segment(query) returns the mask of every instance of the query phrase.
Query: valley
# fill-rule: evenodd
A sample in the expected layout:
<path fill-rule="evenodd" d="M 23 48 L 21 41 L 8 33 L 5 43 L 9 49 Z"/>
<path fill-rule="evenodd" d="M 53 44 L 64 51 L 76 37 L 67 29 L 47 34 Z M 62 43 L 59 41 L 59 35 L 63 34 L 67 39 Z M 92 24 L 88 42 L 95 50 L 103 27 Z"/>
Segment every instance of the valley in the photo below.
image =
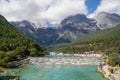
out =
<path fill-rule="evenodd" d="M 8 22 L 5 18 L 4 16 L 0 15 L 0 66 L 4 68 L 0 68 L 0 79 L 4 80 L 8 80 L 11 78 L 16 78 L 22 80 L 50 80 L 48 79 L 54 80 L 58 80 L 58 78 L 62 78 L 59 80 L 64 80 L 68 79 L 75 80 L 83 79 L 87 80 L 91 80 L 99 78 L 99 80 L 107 80 L 105 79 L 110 77 L 109 76 L 105 78 L 97 71 L 97 67 L 101 64 L 103 65 L 101 69 L 103 69 L 107 65 L 108 67 L 112 67 L 115 71 L 114 72 L 114 76 L 119 75 L 119 73 L 117 73 L 116 69 L 119 69 L 120 61 L 120 28 L 120 16 L 116 14 L 112 14 L 104 12 L 97 14 L 99 15 L 94 17 L 96 18 L 88 18 L 86 15 L 82 14 L 78 14 L 66 17 L 58 26 L 54 27 L 44 27 L 38 28 L 35 24 L 31 22 L 26 20 L 13 22 Z M 2 69 L 5 68 L 7 69 L 10 68 L 10 71 L 4 70 Z M 104 58 L 105 56 L 105 60 L 101 60 Z M 119 80 L 119 76 L 118 78 L 115 80 Z M 16 70 L 14 73 L 14 69 Z M 103 75 L 105 75 L 104 72 Z M 52 56 L 51 54 L 52 51 Z M 63 71 L 65 70 L 66 72 Z M 70 73 L 72 74 L 67 74 Z M 49 77 L 52 76 L 54 77 Z"/>
<path fill-rule="evenodd" d="M 106 12 L 102 12 L 100 13 L 93 18 L 88 18 L 86 15 L 82 14 L 78 14 L 66 17 L 67 18 L 63 19 L 59 25 L 55 27 L 48 27 L 40 25 L 40 26 L 37 25 L 32 22 L 31 22 L 27 20 L 12 22 L 10 22 L 12 25 L 16 27 L 19 31 L 35 40 L 38 44 L 42 45 L 49 48 L 62 46 L 63 44 L 63 46 L 67 44 L 69 44 L 75 42 L 79 40 L 79 41 L 83 41 L 84 40 L 83 36 L 89 35 L 89 34 L 94 32 L 99 31 L 110 28 L 114 27 L 119 24 L 120 24 L 120 16 L 117 14 L 111 14 Z M 40 27 L 41 28 L 36 28 L 36 27 Z"/>
<path fill-rule="evenodd" d="M 120 0 L 0 0 L 0 80 L 120 80 Z"/>

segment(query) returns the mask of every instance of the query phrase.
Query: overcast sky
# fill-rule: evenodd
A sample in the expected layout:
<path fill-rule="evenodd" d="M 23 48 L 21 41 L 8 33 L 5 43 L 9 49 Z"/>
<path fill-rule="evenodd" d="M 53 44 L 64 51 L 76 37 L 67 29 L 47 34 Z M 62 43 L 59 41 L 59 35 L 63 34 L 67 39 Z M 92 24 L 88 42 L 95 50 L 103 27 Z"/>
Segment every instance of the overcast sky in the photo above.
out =
<path fill-rule="evenodd" d="M 115 13 L 120 14 L 120 0 L 0 0 L 0 14 L 6 17 L 8 19 L 6 20 L 12 21 L 25 20 L 29 20 L 35 22 L 48 22 L 52 24 L 59 24 L 61 20 L 62 20 L 68 16 L 78 14 L 83 14 L 87 15 L 94 16 L 96 13 L 106 11 L 104 12 Z"/>

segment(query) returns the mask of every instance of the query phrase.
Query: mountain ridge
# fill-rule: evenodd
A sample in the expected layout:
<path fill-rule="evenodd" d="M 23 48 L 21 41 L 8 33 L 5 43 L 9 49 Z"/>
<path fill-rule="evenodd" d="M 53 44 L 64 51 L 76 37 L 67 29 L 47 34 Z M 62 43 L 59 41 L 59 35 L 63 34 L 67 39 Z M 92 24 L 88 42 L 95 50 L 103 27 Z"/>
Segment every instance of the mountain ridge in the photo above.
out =
<path fill-rule="evenodd" d="M 97 23 L 97 24 L 101 30 L 114 27 L 115 26 L 119 24 L 120 22 L 120 15 L 114 13 L 112 14 L 106 12 L 103 12 L 99 13 L 92 18 L 96 19 Z"/>
<path fill-rule="evenodd" d="M 40 28 L 36 29 L 36 31 L 33 29 L 28 30 L 29 28 L 29 26 L 26 25 L 26 27 L 28 27 L 28 29 L 23 27 L 22 28 L 24 29 L 20 29 L 18 24 L 17 26 L 16 24 L 17 29 L 21 31 L 23 33 L 35 40 L 40 44 L 47 47 L 53 47 L 55 45 L 60 44 L 64 44 L 62 43 L 68 44 L 73 42 L 77 40 L 80 40 L 81 35 L 86 35 L 92 32 L 109 28 L 111 28 L 111 25 L 114 26 L 115 26 L 120 23 L 120 17 L 116 17 L 116 16 L 120 16 L 116 14 L 104 13 L 105 12 L 101 13 L 102 14 L 110 15 L 109 16 L 107 19 L 106 16 L 100 16 L 104 18 L 101 18 L 101 21 L 104 21 L 104 23 L 101 23 L 96 19 L 87 18 L 84 14 L 78 14 L 70 16 L 61 21 L 60 25 L 62 26 L 56 27 L 50 27 Z M 106 22 L 104 19 L 105 17 L 107 20 Z M 103 25 L 106 25 L 104 29 L 103 26 Z M 110 21 L 111 23 L 110 25 L 109 23 Z M 100 14 L 97 15 L 98 17 Z"/>
<path fill-rule="evenodd" d="M 67 46 L 62 47 L 54 49 L 54 50 L 58 52 L 71 53 L 80 53 L 88 51 L 101 51 L 107 53 L 113 52 L 117 52 L 118 50 L 119 48 L 120 50 L 120 34 L 119 36 L 120 32 L 120 24 L 116 26 L 115 27 L 99 31 L 91 33 L 91 34 L 84 36 L 83 37 L 84 39 L 80 41 L 78 41 Z"/>

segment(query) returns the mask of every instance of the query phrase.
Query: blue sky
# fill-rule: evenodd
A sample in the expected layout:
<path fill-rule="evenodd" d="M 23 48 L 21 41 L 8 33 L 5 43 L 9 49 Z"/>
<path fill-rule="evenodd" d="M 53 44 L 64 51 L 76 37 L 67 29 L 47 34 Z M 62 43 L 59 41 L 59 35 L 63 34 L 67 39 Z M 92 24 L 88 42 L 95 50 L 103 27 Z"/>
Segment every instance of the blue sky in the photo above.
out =
<path fill-rule="evenodd" d="M 50 27 L 55 27 L 59 25 L 55 23 L 53 24 L 52 24 L 48 21 L 46 21 L 47 26 Z"/>
<path fill-rule="evenodd" d="M 64 19 L 69 16 L 77 14 L 84 14 L 90 17 L 94 17 L 97 13 L 104 12 L 112 13 L 116 13 L 120 15 L 120 0 L 0 0 L 0 14 L 6 17 L 8 21 L 18 21 L 27 20 L 35 23 L 36 24 L 43 24 L 43 25 L 47 23 L 48 26 L 55 26 L 61 22 Z"/>
<path fill-rule="evenodd" d="M 90 14 L 94 12 L 100 4 L 101 0 L 86 0 L 86 4 L 88 9 L 88 14 Z"/>
<path fill-rule="evenodd" d="M 86 0 L 85 4 L 86 4 L 88 10 L 88 14 L 87 15 L 94 13 L 94 12 L 100 4 L 101 0 Z M 50 27 L 57 26 L 57 24 L 52 24 L 48 21 L 46 21 L 49 28 Z"/>
<path fill-rule="evenodd" d="M 86 4 L 88 12 L 87 16 L 88 15 L 94 13 L 94 12 L 100 4 L 101 0 L 86 0 L 85 4 Z M 50 27 L 57 26 L 57 24 L 52 24 L 48 21 L 47 20 L 47 25 Z"/>

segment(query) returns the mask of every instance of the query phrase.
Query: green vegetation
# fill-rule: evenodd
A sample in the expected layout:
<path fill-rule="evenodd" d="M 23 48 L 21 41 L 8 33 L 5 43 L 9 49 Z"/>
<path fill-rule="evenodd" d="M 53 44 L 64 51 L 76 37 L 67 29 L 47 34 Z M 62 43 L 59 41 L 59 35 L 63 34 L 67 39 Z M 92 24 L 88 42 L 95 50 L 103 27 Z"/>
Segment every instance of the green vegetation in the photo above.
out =
<path fill-rule="evenodd" d="M 113 65 L 120 64 L 120 59 L 119 61 L 120 57 L 119 58 L 120 54 L 120 25 L 117 25 L 117 26 L 113 28 L 100 31 L 95 32 L 88 35 L 84 36 L 81 37 L 79 42 L 74 43 L 64 47 L 58 48 L 57 48 L 54 50 L 58 52 L 71 53 L 82 53 L 86 51 L 101 51 L 107 54 L 109 58 L 108 57 L 109 61 L 109 64 L 115 66 Z"/>
<path fill-rule="evenodd" d="M 21 33 L 14 27 L 10 24 L 8 23 L 6 19 L 2 16 L 0 16 L 0 66 L 6 66 L 8 62 L 14 61 L 15 60 L 19 60 L 29 56 L 42 56 L 48 53 L 48 51 L 43 47 L 41 47 L 34 41 Z"/>
<path fill-rule="evenodd" d="M 102 50 L 100 51 L 109 52 L 114 52 L 112 51 L 116 52 L 118 49 L 120 45 L 120 25 L 119 25 L 115 27 L 110 29 L 99 31 L 92 33 L 88 35 L 80 37 L 82 38 L 80 42 L 76 42 L 67 46 L 59 48 L 54 49 L 57 51 L 67 52 L 80 53 L 86 51 L 93 51 L 91 50 L 97 51 Z M 119 50 L 120 52 L 120 49 Z"/>
<path fill-rule="evenodd" d="M 113 53 L 109 55 L 108 58 L 108 63 L 113 66 L 120 64 L 120 55 L 116 53 Z"/>

